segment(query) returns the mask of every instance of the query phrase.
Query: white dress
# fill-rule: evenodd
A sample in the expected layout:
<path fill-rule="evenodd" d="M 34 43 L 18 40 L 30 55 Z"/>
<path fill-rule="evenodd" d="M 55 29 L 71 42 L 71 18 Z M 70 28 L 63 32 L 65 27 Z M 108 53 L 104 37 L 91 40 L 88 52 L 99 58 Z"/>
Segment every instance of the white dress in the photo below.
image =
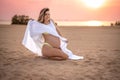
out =
<path fill-rule="evenodd" d="M 31 51 L 39 56 L 42 56 L 42 49 L 44 42 L 44 38 L 42 34 L 43 33 L 47 32 L 48 33 L 57 37 L 60 39 L 60 46 L 61 50 L 69 56 L 69 59 L 77 60 L 79 59 L 83 59 L 83 56 L 78 56 L 72 53 L 72 50 L 71 52 L 68 48 L 67 50 L 67 45 L 66 41 L 67 39 L 63 37 L 60 36 L 56 30 L 56 26 L 55 28 L 53 21 L 52 23 L 52 20 L 50 20 L 50 24 L 46 25 L 37 21 L 33 20 L 29 20 L 29 22 L 28 22 L 26 30 L 24 36 L 22 43 L 25 47 Z"/>

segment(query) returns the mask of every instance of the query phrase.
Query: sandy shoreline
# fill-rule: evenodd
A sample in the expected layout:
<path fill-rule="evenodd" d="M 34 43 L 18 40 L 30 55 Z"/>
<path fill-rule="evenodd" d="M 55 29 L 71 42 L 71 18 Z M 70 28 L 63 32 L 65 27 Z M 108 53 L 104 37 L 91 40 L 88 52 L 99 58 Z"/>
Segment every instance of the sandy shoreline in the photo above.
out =
<path fill-rule="evenodd" d="M 26 26 L 24 25 L 0 25 L 0 80 L 120 80 L 120 43 L 119 45 L 120 39 L 120 28 L 116 27 L 66 27 L 60 27 L 60 30 L 63 35 L 69 40 L 69 44 L 68 46 L 75 54 L 84 56 L 85 58 L 84 60 L 80 60 L 76 61 L 72 60 L 61 61 L 57 61 L 40 58 L 33 54 L 24 47 L 22 46 L 21 42 L 23 38 L 24 33 Z"/>

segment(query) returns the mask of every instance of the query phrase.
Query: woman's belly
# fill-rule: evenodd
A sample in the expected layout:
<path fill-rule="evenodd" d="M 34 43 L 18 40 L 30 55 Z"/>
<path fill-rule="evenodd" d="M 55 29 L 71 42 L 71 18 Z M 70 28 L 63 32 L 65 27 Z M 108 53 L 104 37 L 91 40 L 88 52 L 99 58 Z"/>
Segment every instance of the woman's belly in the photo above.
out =
<path fill-rule="evenodd" d="M 60 48 L 60 39 L 57 37 L 50 34 L 43 34 L 44 38 L 45 38 L 45 42 L 49 43 L 50 45 L 56 48 Z"/>

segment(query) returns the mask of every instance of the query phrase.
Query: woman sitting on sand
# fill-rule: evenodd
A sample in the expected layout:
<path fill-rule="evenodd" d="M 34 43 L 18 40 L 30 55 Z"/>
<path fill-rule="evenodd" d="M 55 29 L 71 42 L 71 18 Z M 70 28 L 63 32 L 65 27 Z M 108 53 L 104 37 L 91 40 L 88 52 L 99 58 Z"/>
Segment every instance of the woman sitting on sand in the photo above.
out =
<path fill-rule="evenodd" d="M 71 51 L 67 49 L 67 41 L 68 43 L 67 39 L 62 37 L 58 29 L 56 24 L 54 22 L 50 17 L 50 15 L 49 8 L 43 8 L 40 12 L 40 14 L 38 20 L 39 21 L 31 20 L 28 22 L 26 30 L 22 44 L 27 48 L 33 52 L 34 53 L 38 54 L 40 56 L 46 57 L 50 59 L 60 60 L 73 59 L 75 60 L 82 59 L 84 58 L 81 56 L 74 55 Z"/>

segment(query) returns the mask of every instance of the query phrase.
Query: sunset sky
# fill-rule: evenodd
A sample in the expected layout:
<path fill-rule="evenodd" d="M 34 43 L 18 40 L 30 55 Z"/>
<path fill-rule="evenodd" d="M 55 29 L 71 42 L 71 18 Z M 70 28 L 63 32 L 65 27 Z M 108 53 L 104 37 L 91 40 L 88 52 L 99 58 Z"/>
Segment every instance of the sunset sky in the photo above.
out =
<path fill-rule="evenodd" d="M 51 16 L 54 19 L 58 21 L 85 21 L 92 20 L 109 21 L 113 21 L 120 20 L 120 0 L 103 0 L 103 2 L 100 6 L 96 8 L 96 7 L 90 5 L 94 5 L 98 3 L 90 3 L 92 2 L 96 2 L 93 0 L 84 0 L 86 1 L 80 0 L 0 0 L 0 20 L 11 20 L 11 17 L 16 14 L 20 15 L 22 14 L 27 15 L 31 18 L 37 19 L 38 16 L 41 9 L 45 7 L 49 7 L 50 8 Z M 102 0 L 97 0 L 100 1 Z"/>

